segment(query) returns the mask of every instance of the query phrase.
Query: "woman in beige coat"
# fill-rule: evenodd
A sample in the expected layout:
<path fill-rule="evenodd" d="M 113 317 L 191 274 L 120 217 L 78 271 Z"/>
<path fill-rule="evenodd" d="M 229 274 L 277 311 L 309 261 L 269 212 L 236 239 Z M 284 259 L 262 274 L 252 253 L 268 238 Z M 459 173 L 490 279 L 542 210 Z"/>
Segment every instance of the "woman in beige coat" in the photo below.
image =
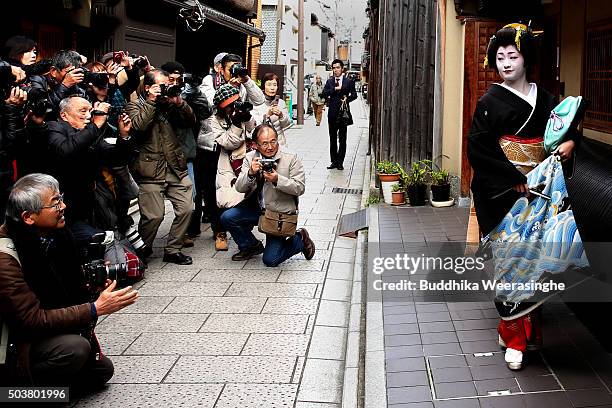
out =
<path fill-rule="evenodd" d="M 288 112 L 286 104 L 282 97 L 278 94 L 278 77 L 272 73 L 266 73 L 262 79 L 261 86 L 265 96 L 265 102 L 254 107 L 253 114 L 257 124 L 267 123 L 273 126 L 277 132 L 278 136 L 278 141 L 281 146 L 286 146 L 286 139 L 284 133 L 285 130 L 292 126 L 292 122 Z"/>

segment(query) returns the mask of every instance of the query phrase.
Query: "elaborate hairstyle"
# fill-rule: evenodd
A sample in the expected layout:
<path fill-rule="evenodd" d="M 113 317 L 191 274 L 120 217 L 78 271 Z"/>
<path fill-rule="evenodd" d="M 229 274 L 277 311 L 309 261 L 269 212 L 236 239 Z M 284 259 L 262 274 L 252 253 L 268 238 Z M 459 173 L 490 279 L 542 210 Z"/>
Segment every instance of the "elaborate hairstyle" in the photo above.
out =
<path fill-rule="evenodd" d="M 537 63 L 537 54 L 535 36 L 533 31 L 524 24 L 514 23 L 505 26 L 501 29 L 497 31 L 495 35 L 491 37 L 488 45 L 487 52 L 484 63 L 485 68 L 489 67 L 497 70 L 496 57 L 499 47 L 505 46 L 514 45 L 521 54 L 525 62 L 525 68 L 531 68 Z"/>

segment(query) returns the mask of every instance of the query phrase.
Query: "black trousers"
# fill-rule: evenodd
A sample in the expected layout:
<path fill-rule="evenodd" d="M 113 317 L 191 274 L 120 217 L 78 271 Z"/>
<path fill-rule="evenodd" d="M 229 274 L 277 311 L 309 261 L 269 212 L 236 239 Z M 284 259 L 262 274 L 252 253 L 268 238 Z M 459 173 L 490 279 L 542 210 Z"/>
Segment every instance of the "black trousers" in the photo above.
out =
<path fill-rule="evenodd" d="M 347 126 L 338 126 L 335 122 L 335 118 L 333 121 L 329 119 L 328 123 L 330 140 L 330 159 L 331 163 L 335 163 L 337 165 L 342 165 L 345 157 L 346 150 Z M 339 142 L 339 148 L 338 145 L 338 140 Z"/>
<path fill-rule="evenodd" d="M 89 340 L 76 334 L 67 334 L 47 338 L 33 344 L 30 349 L 30 369 L 35 385 L 62 386 L 70 386 L 82 390 L 96 389 L 102 386 L 111 379 L 114 373 L 113 363 L 107 357 L 101 356 L 97 361 L 92 354 L 92 349 Z"/>
<path fill-rule="evenodd" d="M 217 206 L 216 195 L 216 178 L 219 155 L 219 151 L 211 151 L 197 148 L 196 158 L 194 162 L 195 190 L 196 188 L 194 213 L 192 214 L 191 223 L 187 232 L 194 234 L 199 233 L 202 215 L 205 210 L 211 221 L 211 228 L 213 233 L 224 232 L 220 226 L 220 219 L 221 213 Z M 204 202 L 204 209 L 202 205 L 202 199 Z"/>

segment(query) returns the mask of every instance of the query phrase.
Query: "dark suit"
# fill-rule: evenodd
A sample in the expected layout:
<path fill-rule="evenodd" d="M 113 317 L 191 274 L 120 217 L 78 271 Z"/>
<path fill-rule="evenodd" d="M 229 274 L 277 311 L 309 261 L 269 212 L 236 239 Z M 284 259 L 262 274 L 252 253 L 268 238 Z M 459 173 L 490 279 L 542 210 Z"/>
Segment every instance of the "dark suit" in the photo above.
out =
<path fill-rule="evenodd" d="M 328 106 L 328 120 L 330 140 L 330 156 L 331 162 L 339 166 L 343 164 L 346 151 L 346 146 L 347 126 L 338 126 L 336 122 L 342 103 L 342 98 L 346 95 L 348 104 L 358 98 L 357 95 L 354 82 L 345 75 L 343 74 L 341 90 L 335 90 L 336 86 L 336 78 L 332 76 L 326 83 L 323 91 L 323 95 L 327 102 Z M 340 145 L 338 149 L 338 138 Z"/>

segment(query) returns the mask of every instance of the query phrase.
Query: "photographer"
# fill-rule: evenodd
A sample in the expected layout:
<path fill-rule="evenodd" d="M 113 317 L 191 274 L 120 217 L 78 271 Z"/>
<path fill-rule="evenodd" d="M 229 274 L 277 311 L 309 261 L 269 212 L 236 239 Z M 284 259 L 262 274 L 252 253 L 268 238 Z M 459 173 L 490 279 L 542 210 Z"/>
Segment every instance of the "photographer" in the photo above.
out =
<path fill-rule="evenodd" d="M 169 61 L 162 65 L 161 69 L 169 73 L 169 84 L 182 87 L 181 96 L 186 103 L 191 107 L 196 117 L 196 122 L 194 126 L 187 128 L 177 128 L 177 136 L 181 142 L 187 161 L 189 175 L 193 184 L 193 193 L 194 209 L 192 213 L 190 224 L 186 235 L 184 239 L 184 247 L 190 247 L 194 245 L 193 239 L 201 234 L 202 198 L 202 187 L 205 182 L 203 171 L 203 167 L 197 160 L 197 150 L 196 137 L 199 133 L 201 128 L 212 114 L 212 110 L 205 95 L 204 95 L 196 84 L 196 79 L 190 74 L 186 74 L 184 66 L 176 61 Z"/>
<path fill-rule="evenodd" d="M 96 102 L 93 107 L 86 99 L 75 96 L 60 101 L 60 120 L 48 123 L 49 131 L 48 138 L 51 173 L 59 180 L 69 209 L 66 214 L 69 228 L 79 243 L 89 242 L 91 236 L 103 229 L 107 229 L 107 225 L 102 225 L 96 218 L 96 186 L 104 182 L 101 169 L 105 166 L 111 167 L 126 165 L 134 151 L 134 142 L 130 139 L 131 122 L 126 114 L 119 118 L 119 137 L 114 144 L 107 142 L 106 138 L 113 135 L 107 123 L 109 104 Z"/>
<path fill-rule="evenodd" d="M 67 50 L 62 50 L 55 54 L 51 60 L 51 67 L 49 73 L 45 75 L 38 75 L 31 77 L 30 81 L 32 89 L 47 97 L 51 104 L 51 112 L 47 114 L 46 120 L 56 120 L 59 116 L 59 105 L 60 101 L 67 97 L 74 95 L 85 97 L 85 90 L 78 86 L 83 81 L 85 76 L 83 70 L 80 69 L 82 62 L 81 55 L 75 51 Z"/>
<path fill-rule="evenodd" d="M 214 96 L 219 87 L 225 83 L 226 83 L 223 73 L 222 59 L 229 53 L 223 52 L 218 54 L 214 57 L 213 64 L 213 69 L 212 73 L 204 77 L 200 86 L 199 87 L 201 91 L 206 97 L 209 103 L 212 107 L 214 103 Z"/>
<path fill-rule="evenodd" d="M 119 51 L 115 51 L 103 55 L 101 61 L 109 75 L 109 80 L 110 84 L 117 87 L 121 92 L 126 101 L 131 100 L 132 95 L 137 89 L 141 82 L 140 75 L 140 71 L 149 72 L 152 68 L 146 56 L 130 56 L 129 52 Z"/>
<path fill-rule="evenodd" d="M 196 121 L 193 111 L 181 97 L 179 87 L 170 87 L 168 73 L 162 70 L 153 70 L 146 73 L 143 82 L 142 92 L 137 101 L 128 103 L 125 110 L 132 120 L 140 153 L 133 166 L 133 173 L 139 185 L 139 204 L 141 216 L 139 227 L 139 231 L 146 245 L 151 248 L 159 227 L 164 218 L 164 195 L 172 202 L 175 215 L 164 251 L 163 261 L 183 265 L 192 265 L 192 258 L 180 252 L 183 245 L 183 239 L 190 221 L 192 206 L 192 183 L 188 175 L 185 156 L 176 134 L 176 129 L 194 126 Z"/>
<path fill-rule="evenodd" d="M 223 210 L 241 204 L 245 195 L 240 193 L 233 187 L 241 169 L 243 160 L 250 145 L 247 138 L 255 126 L 255 122 L 251 115 L 250 111 L 253 107 L 248 103 L 240 102 L 239 89 L 229 84 L 223 84 L 215 94 L 214 102 L 216 107 L 216 112 L 210 121 L 212 135 L 219 153 L 217 164 L 215 202 L 211 207 L 211 228 L 215 236 L 215 250 L 220 251 L 227 251 L 228 247 L 226 231 L 222 226 L 219 218 Z"/>
<path fill-rule="evenodd" d="M 292 124 L 285 101 L 278 93 L 278 77 L 272 73 L 266 73 L 261 80 L 261 87 L 264 93 L 266 100 L 264 104 L 255 107 L 256 115 L 256 122 L 259 124 L 264 123 L 271 124 L 277 132 L 278 136 L 278 140 L 281 146 L 287 147 L 284 131 L 289 128 Z"/>
<path fill-rule="evenodd" d="M 23 69 L 36 63 L 37 55 L 37 45 L 35 41 L 23 36 L 17 35 L 8 39 L 5 44 L 5 51 L 4 56 L 5 60 L 14 66 L 17 66 Z"/>
<path fill-rule="evenodd" d="M 291 236 L 285 237 L 266 231 L 266 243 L 265 250 L 252 233 L 253 226 L 257 225 L 264 209 L 266 218 L 282 215 L 279 219 L 285 219 L 289 216 L 293 215 L 297 224 L 298 198 L 305 190 L 305 176 L 302 162 L 295 154 L 284 152 L 279 145 L 276 130 L 272 126 L 264 124 L 258 126 L 253 132 L 253 138 L 257 150 L 247 153 L 235 186 L 236 190 L 254 198 L 244 201 L 250 204 L 226 210 L 221 217 L 221 224 L 227 228 L 241 251 L 232 256 L 232 260 L 246 260 L 263 251 L 263 263 L 269 267 L 275 267 L 300 251 L 308 261 L 315 255 L 315 246 L 305 228 L 295 231 Z"/>
<path fill-rule="evenodd" d="M 107 281 L 107 288 L 93 301 L 86 287 L 78 252 L 70 235 L 64 228 L 65 223 L 63 215 L 66 207 L 59 192 L 59 184 L 53 177 L 43 174 L 31 174 L 17 181 L 9 197 L 6 222 L 0 230 L 0 316 L 9 329 L 9 336 L 5 376 L 2 380 L 2 385 L 15 384 L 46 386 L 71 386 L 87 388 L 100 387 L 113 376 L 113 364 L 107 357 L 102 355 L 93 331 L 98 317 L 116 312 L 137 301 L 138 293 L 129 287 L 114 292 L 116 282 Z"/>
<path fill-rule="evenodd" d="M 240 96 L 240 100 L 244 102 L 250 102 L 252 105 L 257 106 L 265 103 L 265 97 L 262 91 L 248 75 L 248 69 L 242 66 L 242 59 L 240 56 L 233 54 L 226 54 L 221 61 L 222 67 L 222 72 L 225 82 L 239 89 Z"/>

